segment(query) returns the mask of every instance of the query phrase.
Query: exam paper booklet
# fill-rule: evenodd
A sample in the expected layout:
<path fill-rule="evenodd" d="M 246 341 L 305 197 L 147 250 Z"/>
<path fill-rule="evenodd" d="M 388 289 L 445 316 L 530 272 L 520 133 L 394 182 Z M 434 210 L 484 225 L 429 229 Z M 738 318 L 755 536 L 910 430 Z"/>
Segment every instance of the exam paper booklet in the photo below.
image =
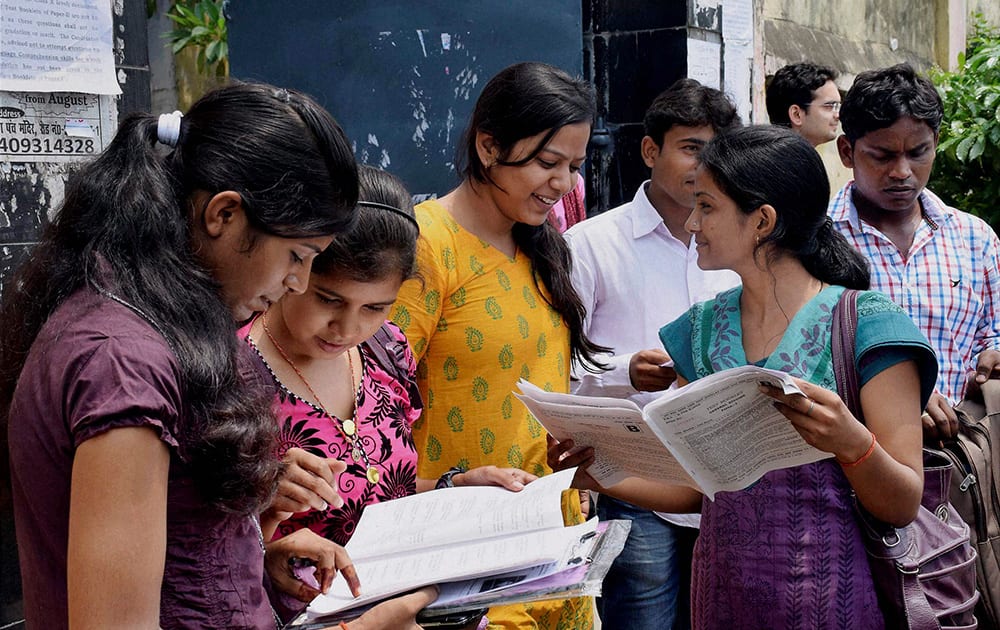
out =
<path fill-rule="evenodd" d="M 593 446 L 596 461 L 586 470 L 602 487 L 612 486 L 631 476 L 692 487 L 713 499 L 718 491 L 736 491 L 747 487 L 770 471 L 814 462 L 833 456 L 806 443 L 787 419 L 774 408 L 773 399 L 759 392 L 758 385 L 765 382 L 788 393 L 802 393 L 787 373 L 754 366 L 744 366 L 716 373 L 665 393 L 642 409 L 629 400 L 546 392 L 522 378 L 518 385 L 521 391 L 515 395 L 556 440 L 572 439 L 576 446 Z"/>
<path fill-rule="evenodd" d="M 449 609 L 490 605 L 505 594 L 505 590 L 520 587 L 590 564 L 597 542 L 602 539 L 596 518 L 571 528 L 564 526 L 560 500 L 562 491 L 569 487 L 575 470 L 571 469 L 543 477 L 525 486 L 519 493 L 495 487 L 459 487 L 436 490 L 367 506 L 347 547 L 361 582 L 362 594 L 356 598 L 351 595 L 344 580 L 337 579 L 328 593 L 318 596 L 308 607 L 302 621 L 307 622 L 350 617 L 391 596 L 432 584 L 445 585 L 433 607 Z M 551 589 L 553 584 L 541 584 L 535 591 Z"/>

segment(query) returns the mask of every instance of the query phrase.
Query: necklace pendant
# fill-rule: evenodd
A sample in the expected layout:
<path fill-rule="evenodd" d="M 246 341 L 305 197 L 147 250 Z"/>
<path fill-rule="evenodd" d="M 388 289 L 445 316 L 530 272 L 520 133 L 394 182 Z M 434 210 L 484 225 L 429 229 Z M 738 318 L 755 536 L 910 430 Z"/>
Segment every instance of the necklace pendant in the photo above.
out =
<path fill-rule="evenodd" d="M 360 463 L 363 458 L 363 453 L 359 447 L 353 447 L 351 454 L 353 459 L 355 463 Z"/>
<path fill-rule="evenodd" d="M 370 466 L 366 472 L 366 476 L 369 482 L 373 485 L 377 484 L 380 478 L 380 474 L 376 468 Z"/>
<path fill-rule="evenodd" d="M 342 423 L 342 427 L 345 434 L 350 437 L 356 435 L 356 423 L 352 420 L 344 420 Z"/>

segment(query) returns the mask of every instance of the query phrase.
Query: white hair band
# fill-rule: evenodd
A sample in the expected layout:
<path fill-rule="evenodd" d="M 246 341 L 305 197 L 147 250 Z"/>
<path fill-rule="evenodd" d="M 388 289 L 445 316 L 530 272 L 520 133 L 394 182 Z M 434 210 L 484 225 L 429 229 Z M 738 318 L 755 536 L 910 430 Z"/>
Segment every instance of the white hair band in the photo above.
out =
<path fill-rule="evenodd" d="M 182 114 L 179 110 L 168 114 L 160 114 L 157 126 L 157 137 L 159 142 L 172 147 L 176 146 L 180 136 Z"/>

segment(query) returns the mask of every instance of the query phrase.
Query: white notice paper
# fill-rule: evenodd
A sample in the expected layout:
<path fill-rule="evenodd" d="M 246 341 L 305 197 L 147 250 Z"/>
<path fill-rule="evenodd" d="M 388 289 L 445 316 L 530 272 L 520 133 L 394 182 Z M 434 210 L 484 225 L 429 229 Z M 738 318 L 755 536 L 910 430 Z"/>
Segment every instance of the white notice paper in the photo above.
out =
<path fill-rule="evenodd" d="M 719 43 L 706 41 L 700 39 L 690 38 L 687 41 L 687 61 L 688 65 L 687 76 L 698 81 L 705 86 L 720 89 L 722 63 L 721 54 L 721 47 Z"/>
<path fill-rule="evenodd" d="M 113 33 L 111 2 L 107 0 L 0 0 L 0 32 L 2 39 L 0 50 L 0 91 L 57 92 L 73 92 L 116 95 L 121 93 L 115 74 L 112 39 Z"/>

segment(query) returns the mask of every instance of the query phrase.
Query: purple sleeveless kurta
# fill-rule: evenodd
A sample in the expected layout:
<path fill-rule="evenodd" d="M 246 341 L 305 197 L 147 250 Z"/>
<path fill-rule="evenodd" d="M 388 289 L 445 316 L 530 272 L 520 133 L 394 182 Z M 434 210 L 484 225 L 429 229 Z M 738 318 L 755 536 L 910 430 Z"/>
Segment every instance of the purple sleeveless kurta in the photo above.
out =
<path fill-rule="evenodd" d="M 692 579 L 693 628 L 734 630 L 739 628 L 808 629 L 841 628 L 856 630 L 883 628 L 865 553 L 850 503 L 850 489 L 839 465 L 829 459 L 817 463 L 767 473 L 760 481 L 744 491 L 716 493 L 715 501 L 703 500 L 701 532 L 695 546 Z"/>

